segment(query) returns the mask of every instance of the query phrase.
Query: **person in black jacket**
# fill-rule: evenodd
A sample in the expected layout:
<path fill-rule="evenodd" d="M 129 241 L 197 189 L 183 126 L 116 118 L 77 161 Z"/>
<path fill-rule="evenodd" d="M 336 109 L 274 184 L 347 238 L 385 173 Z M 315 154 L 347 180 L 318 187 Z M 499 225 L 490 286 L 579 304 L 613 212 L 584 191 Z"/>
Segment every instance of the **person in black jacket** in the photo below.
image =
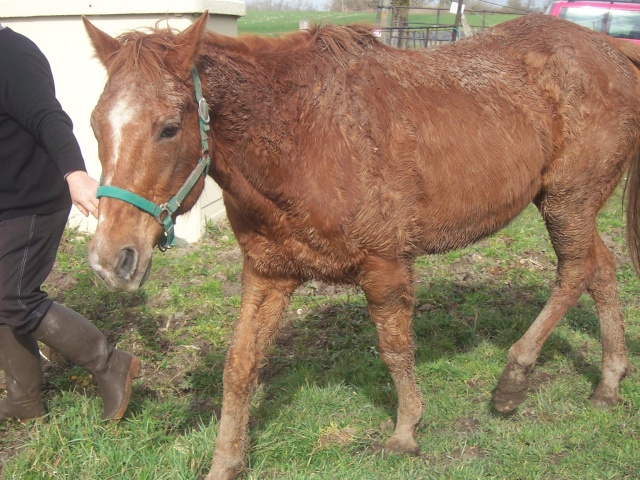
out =
<path fill-rule="evenodd" d="M 101 331 L 80 314 L 51 300 L 41 287 L 52 268 L 72 203 L 86 216 L 90 213 L 97 218 L 98 204 L 96 194 L 98 183 L 87 174 L 84 160 L 72 129 L 72 123 L 56 98 L 53 76 L 48 61 L 36 45 L 26 37 L 0 25 L 0 315 L 0 366 L 5 372 L 6 396 L 0 403 L 0 420 L 12 418 L 22 421 L 41 417 L 46 413 L 39 393 L 42 376 L 38 341 L 50 346 L 77 364 L 89 370 L 96 380 L 104 405 L 103 418 L 116 420 L 122 417 L 129 401 L 133 380 L 140 370 L 140 360 L 130 354 L 110 347 Z"/>

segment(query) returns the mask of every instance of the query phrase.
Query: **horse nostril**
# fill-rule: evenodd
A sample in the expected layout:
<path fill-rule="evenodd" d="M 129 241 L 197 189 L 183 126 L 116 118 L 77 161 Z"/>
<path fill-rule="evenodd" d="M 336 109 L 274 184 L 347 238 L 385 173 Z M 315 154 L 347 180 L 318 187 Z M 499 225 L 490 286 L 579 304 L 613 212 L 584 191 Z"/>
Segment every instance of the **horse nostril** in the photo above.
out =
<path fill-rule="evenodd" d="M 129 248 L 123 248 L 120 252 L 117 263 L 115 269 L 116 274 L 123 279 L 127 280 L 131 280 L 136 267 L 137 261 L 137 253 L 135 249 Z"/>

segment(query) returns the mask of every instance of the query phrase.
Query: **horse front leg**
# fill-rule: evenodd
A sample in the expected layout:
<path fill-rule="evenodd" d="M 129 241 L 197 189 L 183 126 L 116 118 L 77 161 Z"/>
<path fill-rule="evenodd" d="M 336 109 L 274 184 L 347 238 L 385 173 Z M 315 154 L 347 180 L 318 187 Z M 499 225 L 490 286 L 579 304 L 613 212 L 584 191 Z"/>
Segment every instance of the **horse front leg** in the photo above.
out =
<path fill-rule="evenodd" d="M 412 270 L 408 266 L 379 259 L 370 259 L 360 284 L 367 297 L 370 313 L 378 332 L 380 357 L 391 373 L 398 395 L 398 405 L 396 429 L 385 445 L 384 449 L 391 452 L 415 455 L 419 453 L 419 447 L 414 438 L 417 427 L 421 420 L 424 406 L 422 396 L 414 376 L 414 339 L 411 325 L 413 310 Z"/>
<path fill-rule="evenodd" d="M 248 426 L 250 398 L 256 384 L 258 369 L 261 364 L 265 351 L 275 335 L 283 311 L 288 304 L 290 296 L 300 282 L 292 280 L 271 279 L 261 276 L 245 261 L 243 269 L 243 290 L 240 314 L 232 342 L 228 352 L 223 377 L 223 397 L 221 418 L 212 467 L 206 480 L 222 480 L 233 479 L 244 466 L 248 439 Z"/>

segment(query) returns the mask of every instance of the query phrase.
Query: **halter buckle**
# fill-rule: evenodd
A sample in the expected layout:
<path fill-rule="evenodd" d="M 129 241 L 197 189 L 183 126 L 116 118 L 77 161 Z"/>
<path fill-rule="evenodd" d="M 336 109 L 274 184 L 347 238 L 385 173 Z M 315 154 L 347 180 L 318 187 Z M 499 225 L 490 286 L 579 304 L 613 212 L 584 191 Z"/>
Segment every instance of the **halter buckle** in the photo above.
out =
<path fill-rule="evenodd" d="M 198 113 L 200 118 L 205 124 L 209 123 L 210 119 L 209 112 L 209 106 L 204 97 L 203 97 L 199 99 L 198 104 Z"/>

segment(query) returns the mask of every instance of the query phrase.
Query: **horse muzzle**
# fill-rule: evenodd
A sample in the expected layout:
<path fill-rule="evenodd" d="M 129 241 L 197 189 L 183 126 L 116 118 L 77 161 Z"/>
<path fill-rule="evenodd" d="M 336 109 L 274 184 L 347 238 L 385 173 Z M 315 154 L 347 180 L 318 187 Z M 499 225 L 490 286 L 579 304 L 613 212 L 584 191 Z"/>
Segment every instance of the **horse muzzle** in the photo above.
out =
<path fill-rule="evenodd" d="M 99 248 L 90 248 L 89 257 L 89 261 L 93 269 L 104 282 L 107 287 L 110 291 L 123 291 L 132 292 L 142 287 L 148 278 L 152 267 L 152 252 L 146 252 L 142 256 L 135 247 L 128 246 L 121 249 L 117 252 L 111 255 L 100 254 Z"/>

